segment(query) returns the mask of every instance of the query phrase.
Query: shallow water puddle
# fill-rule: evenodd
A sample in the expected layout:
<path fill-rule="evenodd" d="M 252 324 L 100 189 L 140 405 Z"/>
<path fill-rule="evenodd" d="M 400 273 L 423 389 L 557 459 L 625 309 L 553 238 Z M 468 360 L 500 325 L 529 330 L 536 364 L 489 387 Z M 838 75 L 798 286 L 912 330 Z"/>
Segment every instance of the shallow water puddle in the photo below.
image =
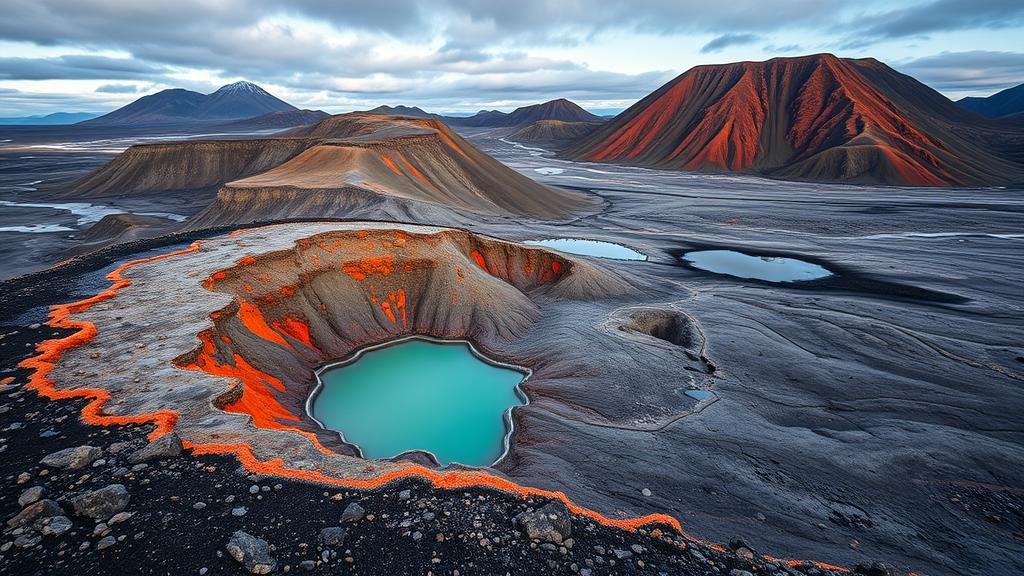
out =
<path fill-rule="evenodd" d="M 647 260 L 647 256 L 639 252 L 622 245 L 609 242 L 569 238 L 557 238 L 553 239 L 529 240 L 523 243 L 530 245 L 542 246 L 568 253 L 605 258 L 625 260 Z"/>
<path fill-rule="evenodd" d="M 553 175 L 562 174 L 565 170 L 561 168 L 547 167 L 542 167 L 540 168 L 534 168 L 535 172 L 545 175 Z"/>
<path fill-rule="evenodd" d="M 710 392 L 705 390 L 691 389 L 684 392 L 685 395 L 698 401 L 703 401 L 709 399 L 714 395 Z"/>
<path fill-rule="evenodd" d="M 830 271 L 819 265 L 793 258 L 751 255 L 731 250 L 704 250 L 689 252 L 683 255 L 684 260 L 694 267 L 703 270 L 742 278 L 763 280 L 773 282 L 789 282 L 814 280 L 833 275 Z"/>
<path fill-rule="evenodd" d="M 365 458 L 381 459 L 393 457 L 410 450 L 421 450 L 432 453 L 443 466 L 455 462 L 472 466 L 488 466 L 503 456 L 511 430 L 510 409 L 527 403 L 517 385 L 527 377 L 524 371 L 484 360 L 465 342 L 438 342 L 415 338 L 367 350 L 345 363 L 326 367 L 318 375 L 322 385 L 310 402 L 309 413 L 326 428 L 340 432 L 346 441 L 359 446 Z"/>

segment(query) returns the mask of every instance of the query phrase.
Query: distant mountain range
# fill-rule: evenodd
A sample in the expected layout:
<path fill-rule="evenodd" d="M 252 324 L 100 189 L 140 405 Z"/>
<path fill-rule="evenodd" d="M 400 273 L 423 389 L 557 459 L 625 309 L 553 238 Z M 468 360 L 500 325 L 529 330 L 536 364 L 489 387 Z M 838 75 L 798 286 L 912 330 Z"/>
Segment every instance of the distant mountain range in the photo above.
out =
<path fill-rule="evenodd" d="M 370 110 L 365 111 L 365 113 L 388 115 L 394 115 L 420 118 L 443 119 L 440 115 L 429 113 L 416 106 L 408 106 L 400 105 L 396 106 L 382 105 Z"/>
<path fill-rule="evenodd" d="M 874 59 L 841 59 L 827 53 L 801 57 L 695 67 L 674 79 L 569 147 L 563 154 L 568 158 L 685 170 L 758 173 L 786 179 L 926 186 L 959 185 L 985 185 L 1024 181 L 1024 167 L 1012 158 L 1012 149 L 1020 145 L 1000 139 L 979 118 L 932 89 Z"/>
<path fill-rule="evenodd" d="M 141 98 L 112 112 L 81 123 L 84 126 L 150 126 L 207 123 L 219 123 L 256 117 L 279 112 L 296 112 L 297 108 L 279 99 L 251 82 L 242 81 L 224 86 L 209 95 L 179 88 L 164 90 Z"/>
<path fill-rule="evenodd" d="M 64 125 L 73 124 L 95 118 L 100 114 L 85 112 L 57 112 L 52 114 L 20 117 L 14 117 L 0 118 L 0 125 Z"/>
<path fill-rule="evenodd" d="M 464 127 L 522 127 L 538 121 L 554 120 L 564 122 L 574 122 L 597 123 L 603 122 L 607 119 L 590 113 L 571 101 L 564 99 L 558 99 L 542 103 L 521 107 L 509 113 L 496 110 L 482 110 L 473 115 L 465 116 L 443 115 L 429 113 L 416 106 L 393 106 L 383 105 L 364 112 L 370 113 L 442 120 L 451 126 Z"/>
<path fill-rule="evenodd" d="M 987 97 L 967 97 L 957 101 L 960 106 L 986 117 L 993 118 L 998 118 L 1024 114 L 1024 83 L 1014 87 L 1009 88 Z"/>
<path fill-rule="evenodd" d="M 580 122 L 595 123 L 604 122 L 606 119 L 591 113 L 574 103 L 566 99 L 557 99 L 543 103 L 518 108 L 510 113 L 505 113 L 497 110 L 481 111 L 470 117 L 444 117 L 446 122 L 454 126 L 477 127 L 517 127 L 543 120 L 556 120 L 564 122 Z"/>

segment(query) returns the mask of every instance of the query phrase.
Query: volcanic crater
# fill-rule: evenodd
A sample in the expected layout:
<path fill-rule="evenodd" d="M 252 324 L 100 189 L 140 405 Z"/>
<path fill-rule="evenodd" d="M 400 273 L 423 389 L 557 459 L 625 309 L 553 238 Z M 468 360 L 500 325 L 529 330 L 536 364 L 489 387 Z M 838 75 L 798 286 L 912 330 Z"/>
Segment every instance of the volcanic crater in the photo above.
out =
<path fill-rule="evenodd" d="M 559 495 L 579 511 L 562 493 L 523 488 L 545 483 L 532 463 L 553 438 L 521 421 L 558 417 L 629 429 L 673 420 L 689 410 L 673 392 L 679 382 L 662 378 L 663 369 L 634 354 L 606 359 L 639 377 L 607 388 L 599 361 L 565 335 L 568 329 L 597 341 L 606 338 L 603 324 L 580 327 L 581 309 L 590 308 L 594 318 L 620 324 L 617 301 L 640 296 L 644 286 L 587 260 L 453 229 L 365 222 L 359 223 L 285 224 L 244 230 L 200 242 L 171 255 L 132 264 L 110 297 L 71 307 L 54 315 L 90 330 L 48 348 L 62 352 L 38 378 L 35 386 L 53 395 L 79 387 L 83 377 L 110 402 L 101 408 L 106 417 L 158 422 L 154 437 L 173 429 L 196 454 L 234 452 L 249 470 L 354 487 L 371 487 L 412 473 L 444 486 L 491 485 L 508 491 Z M 519 437 L 513 437 L 508 454 L 496 467 L 478 471 L 454 465 L 440 471 L 431 454 L 414 450 L 386 460 L 367 460 L 333 431 L 323 429 L 304 409 L 316 382 L 314 370 L 365 348 L 409 336 L 466 340 L 491 358 L 533 370 L 522 387 L 532 402 L 513 413 L 514 424 L 529 450 L 521 454 Z M 653 350 L 669 341 L 674 348 L 692 343 L 691 321 L 671 316 L 613 331 Z M 595 517 L 626 527 L 655 521 L 679 527 L 669 516 L 611 519 L 594 512 Z M 626 401 L 642 385 L 648 400 L 639 408 Z M 695 372 L 703 372 L 702 358 L 690 355 Z M 649 382 L 663 380 L 662 390 Z"/>

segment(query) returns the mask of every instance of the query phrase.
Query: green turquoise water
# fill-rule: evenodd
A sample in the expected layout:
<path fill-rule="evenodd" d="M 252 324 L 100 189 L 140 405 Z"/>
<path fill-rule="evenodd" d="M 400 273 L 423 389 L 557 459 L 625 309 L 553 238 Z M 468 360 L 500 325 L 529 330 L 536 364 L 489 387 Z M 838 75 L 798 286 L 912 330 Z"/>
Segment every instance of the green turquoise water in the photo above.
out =
<path fill-rule="evenodd" d="M 511 407 L 526 404 L 515 388 L 526 376 L 520 371 L 492 364 L 478 358 L 464 342 L 436 342 L 414 339 L 365 352 L 353 362 L 324 370 L 319 375 L 323 386 L 311 404 L 311 414 L 327 428 L 341 432 L 347 441 L 359 446 L 366 458 L 387 458 L 415 449 L 432 452 L 443 466 L 454 462 L 472 466 L 486 466 L 495 462 L 504 452 L 506 434 L 510 433 L 503 414 Z"/>

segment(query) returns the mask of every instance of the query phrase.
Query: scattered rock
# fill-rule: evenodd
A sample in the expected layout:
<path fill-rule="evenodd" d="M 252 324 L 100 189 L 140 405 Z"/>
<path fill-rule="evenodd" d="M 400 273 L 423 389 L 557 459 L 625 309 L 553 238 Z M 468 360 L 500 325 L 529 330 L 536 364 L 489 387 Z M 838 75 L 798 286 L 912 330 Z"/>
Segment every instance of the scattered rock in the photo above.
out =
<path fill-rule="evenodd" d="M 232 508 L 231 513 L 233 516 L 239 517 L 243 516 L 248 512 L 247 507 L 241 506 Z"/>
<path fill-rule="evenodd" d="M 403 501 L 408 501 L 411 497 L 411 491 L 409 490 L 403 490 L 399 492 L 399 499 Z"/>
<path fill-rule="evenodd" d="M 30 534 L 24 534 L 17 537 L 14 542 L 14 545 L 20 548 L 28 548 L 33 547 L 39 544 L 41 540 L 41 536 Z"/>
<path fill-rule="evenodd" d="M 232 535 L 226 547 L 229 554 L 252 574 L 268 574 L 276 568 L 276 561 L 270 556 L 268 542 L 243 531 L 239 530 Z"/>
<path fill-rule="evenodd" d="M 120 484 L 113 484 L 83 494 L 70 499 L 76 514 L 99 520 L 105 520 L 125 509 L 130 497 L 124 485 Z"/>
<path fill-rule="evenodd" d="M 328 527 L 322 529 L 319 536 L 321 542 L 327 546 L 339 546 L 343 544 L 347 533 L 345 528 L 338 526 Z"/>
<path fill-rule="evenodd" d="M 41 460 L 41 464 L 48 467 L 70 470 L 75 470 L 83 468 L 89 465 L 96 460 L 102 455 L 102 449 L 98 447 L 87 445 L 83 445 L 77 447 L 69 448 L 52 453 L 46 456 Z"/>
<path fill-rule="evenodd" d="M 529 539 L 560 544 L 571 535 L 571 522 L 569 512 L 563 503 L 555 499 L 534 511 L 526 511 L 515 516 L 514 523 Z"/>
<path fill-rule="evenodd" d="M 134 514 L 130 512 L 119 512 L 111 517 L 108 521 L 108 524 L 112 525 L 121 523 L 129 519 Z"/>
<path fill-rule="evenodd" d="M 752 548 L 745 543 L 745 541 L 740 538 L 733 538 L 729 543 L 729 549 L 737 556 L 746 560 L 753 560 L 755 553 Z"/>
<path fill-rule="evenodd" d="M 132 453 L 128 458 L 129 463 L 136 464 L 179 457 L 182 452 L 182 443 L 180 437 L 173 431 L 162 436 L 155 441 L 144 447 Z"/>
<path fill-rule="evenodd" d="M 652 496 L 652 492 L 648 487 L 647 489 L 646 487 L 641 490 L 641 494 L 645 497 L 650 497 Z"/>
<path fill-rule="evenodd" d="M 65 516 L 61 515 L 50 518 L 45 522 L 41 531 L 45 535 L 50 535 L 59 536 L 70 530 L 74 526 L 71 520 Z"/>
<path fill-rule="evenodd" d="M 118 454 L 131 447 L 132 442 L 122 441 L 111 443 L 107 450 L 111 454 Z"/>
<path fill-rule="evenodd" d="M 32 523 L 40 519 L 54 517 L 62 514 L 63 512 L 60 506 L 52 500 L 46 499 L 42 499 L 25 507 L 20 513 L 7 521 L 9 528 L 18 528 Z"/>
<path fill-rule="evenodd" d="M 365 509 L 357 503 L 353 502 L 348 505 L 343 512 L 341 518 L 341 523 L 352 523 L 360 521 L 365 517 L 366 513 Z"/>
<path fill-rule="evenodd" d="M 112 546 L 116 544 L 116 539 L 112 536 L 106 536 L 100 540 L 96 545 L 96 550 L 103 550 Z"/>
<path fill-rule="evenodd" d="M 23 507 L 38 501 L 42 497 L 43 491 L 43 487 L 39 486 L 34 486 L 25 490 L 19 495 L 18 504 Z"/>

